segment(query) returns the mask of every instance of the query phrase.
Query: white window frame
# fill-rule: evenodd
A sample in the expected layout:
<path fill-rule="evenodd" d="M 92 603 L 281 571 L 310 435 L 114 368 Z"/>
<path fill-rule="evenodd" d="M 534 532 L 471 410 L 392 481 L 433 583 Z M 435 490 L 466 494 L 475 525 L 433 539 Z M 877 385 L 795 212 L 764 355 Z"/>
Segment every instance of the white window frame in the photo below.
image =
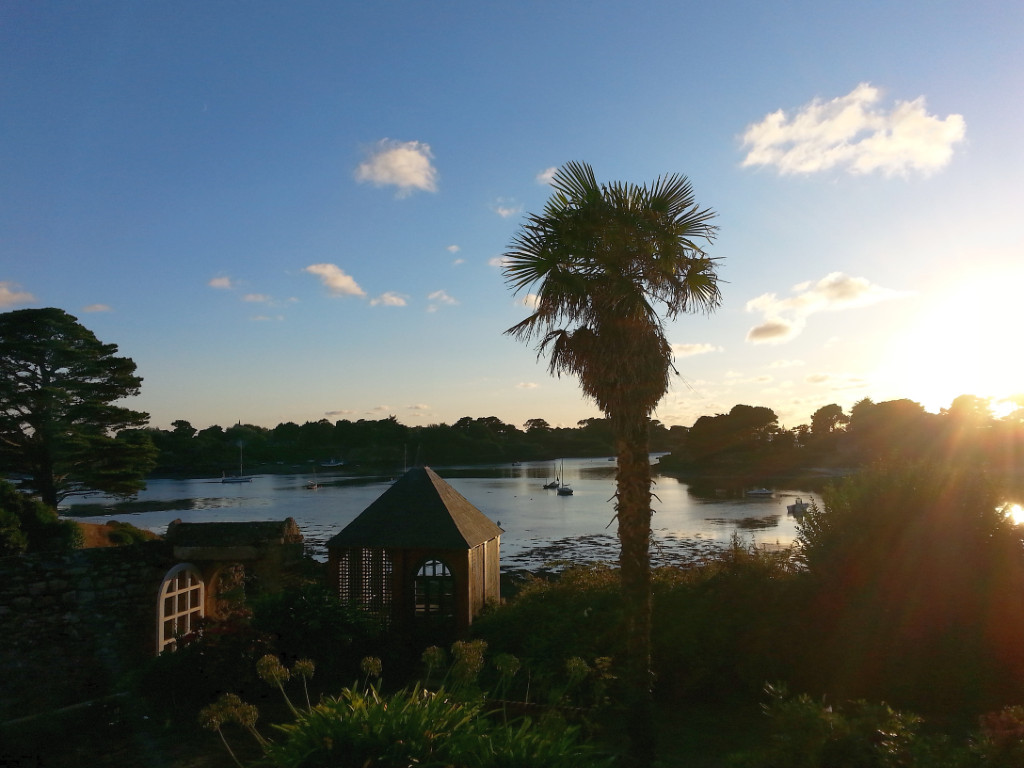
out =
<path fill-rule="evenodd" d="M 206 585 L 198 568 L 190 563 L 183 563 L 173 567 L 164 577 L 159 591 L 157 607 L 156 646 L 157 655 L 165 650 L 176 650 L 178 637 L 193 631 L 197 628 L 199 620 L 205 617 Z"/>

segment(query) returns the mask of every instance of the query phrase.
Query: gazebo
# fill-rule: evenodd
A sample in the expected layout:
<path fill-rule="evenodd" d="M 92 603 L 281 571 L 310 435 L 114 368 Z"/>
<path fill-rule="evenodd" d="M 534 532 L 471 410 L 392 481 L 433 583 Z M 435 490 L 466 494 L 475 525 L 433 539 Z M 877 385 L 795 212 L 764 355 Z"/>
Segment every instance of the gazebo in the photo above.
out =
<path fill-rule="evenodd" d="M 463 634 L 488 601 L 500 599 L 499 557 L 501 529 L 429 467 L 412 468 L 327 543 L 329 575 L 342 600 L 377 615 L 394 629 Z"/>

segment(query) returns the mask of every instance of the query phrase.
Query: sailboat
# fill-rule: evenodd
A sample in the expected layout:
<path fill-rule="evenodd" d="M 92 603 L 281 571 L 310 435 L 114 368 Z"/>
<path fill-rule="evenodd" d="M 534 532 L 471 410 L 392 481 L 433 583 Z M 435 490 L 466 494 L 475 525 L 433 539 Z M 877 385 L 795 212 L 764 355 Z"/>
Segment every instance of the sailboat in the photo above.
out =
<path fill-rule="evenodd" d="M 543 487 L 545 489 L 555 489 L 559 488 L 560 484 L 558 475 L 557 471 L 554 472 L 555 476 L 554 479 L 549 482 L 544 484 Z"/>
<path fill-rule="evenodd" d="M 561 475 L 563 482 L 558 486 L 557 490 L 557 494 L 563 496 L 568 496 L 573 495 L 573 491 L 572 487 L 564 482 L 564 461 L 562 461 Z"/>
<path fill-rule="evenodd" d="M 238 476 L 226 476 L 226 473 L 222 473 L 222 477 L 221 482 L 226 484 L 247 483 L 252 481 L 251 477 L 244 476 L 243 471 L 242 444 L 239 442 L 239 472 Z"/>

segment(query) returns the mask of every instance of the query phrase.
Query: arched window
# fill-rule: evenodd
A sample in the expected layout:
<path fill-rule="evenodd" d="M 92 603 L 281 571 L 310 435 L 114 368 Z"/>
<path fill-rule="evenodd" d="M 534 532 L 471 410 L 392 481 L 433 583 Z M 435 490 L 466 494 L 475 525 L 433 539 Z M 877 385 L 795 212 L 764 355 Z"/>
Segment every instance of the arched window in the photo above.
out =
<path fill-rule="evenodd" d="M 191 564 L 179 564 L 170 570 L 165 576 L 159 591 L 157 617 L 157 652 L 176 649 L 178 638 L 195 630 L 198 626 L 199 620 L 205 616 L 205 585 L 199 571 Z"/>
<path fill-rule="evenodd" d="M 414 585 L 415 597 L 415 611 L 417 618 L 432 619 L 449 619 L 455 615 L 455 579 L 449 568 L 443 561 L 432 559 L 424 562 L 417 572 Z"/>

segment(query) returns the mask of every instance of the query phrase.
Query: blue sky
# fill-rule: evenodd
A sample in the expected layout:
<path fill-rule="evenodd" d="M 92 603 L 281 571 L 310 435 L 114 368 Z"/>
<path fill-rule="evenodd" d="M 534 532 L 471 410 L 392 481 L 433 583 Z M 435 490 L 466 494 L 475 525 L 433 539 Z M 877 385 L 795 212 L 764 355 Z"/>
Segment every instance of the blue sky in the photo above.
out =
<path fill-rule="evenodd" d="M 528 212 L 540 211 L 549 194 L 544 175 L 569 160 L 588 161 L 600 179 L 646 183 L 673 171 L 689 176 L 699 202 L 716 210 L 723 305 L 712 316 L 685 316 L 668 327 L 681 374 L 655 415 L 667 424 L 685 424 L 741 403 L 772 407 L 785 427 L 806 423 L 821 405 L 909 397 L 935 412 L 963 393 L 1003 399 L 1024 391 L 1024 367 L 1016 341 L 1024 264 L 1020 218 L 1024 180 L 1024 4 L 1017 2 L 712 3 L 662 2 L 174 2 L 11 2 L 0 5 L 0 310 L 57 305 L 136 361 L 145 384 L 132 403 L 161 428 L 180 418 L 197 425 L 395 417 L 410 426 L 492 415 L 519 425 L 531 417 L 566 426 L 599 414 L 571 379 L 553 380 L 532 350 L 501 334 L 529 312 L 504 286 L 499 259 Z"/>

